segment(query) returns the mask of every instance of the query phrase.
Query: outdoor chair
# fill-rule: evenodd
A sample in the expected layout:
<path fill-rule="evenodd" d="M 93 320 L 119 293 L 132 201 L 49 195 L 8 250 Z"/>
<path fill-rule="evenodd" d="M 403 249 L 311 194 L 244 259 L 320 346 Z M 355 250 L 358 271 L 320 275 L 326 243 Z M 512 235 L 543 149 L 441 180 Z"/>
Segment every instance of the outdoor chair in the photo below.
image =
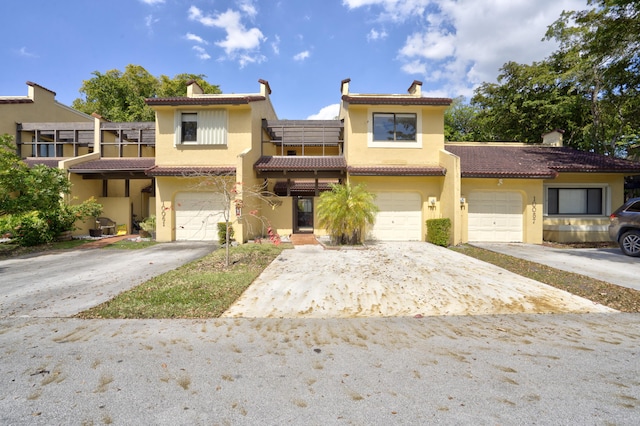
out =
<path fill-rule="evenodd" d="M 99 223 L 99 227 L 102 231 L 103 235 L 113 235 L 115 234 L 116 222 L 106 217 L 99 217 L 95 220 Z"/>

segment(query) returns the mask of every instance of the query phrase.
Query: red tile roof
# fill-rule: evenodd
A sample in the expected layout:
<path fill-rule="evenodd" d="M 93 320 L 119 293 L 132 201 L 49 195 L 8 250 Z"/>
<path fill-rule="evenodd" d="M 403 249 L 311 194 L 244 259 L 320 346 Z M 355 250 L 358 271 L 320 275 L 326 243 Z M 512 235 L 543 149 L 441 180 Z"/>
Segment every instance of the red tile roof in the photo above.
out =
<path fill-rule="evenodd" d="M 348 169 L 349 174 L 355 176 L 442 176 L 446 175 L 446 168 L 435 165 L 433 166 L 349 166 Z"/>
<path fill-rule="evenodd" d="M 23 104 L 34 103 L 33 99 L 25 98 L 0 97 L 0 104 Z"/>
<path fill-rule="evenodd" d="M 26 84 L 33 87 L 38 87 L 45 90 L 50 92 L 55 95 L 57 93 L 39 84 L 35 83 L 31 81 L 27 81 Z"/>
<path fill-rule="evenodd" d="M 343 95 L 342 100 L 351 104 L 368 105 L 421 105 L 444 106 L 448 106 L 452 103 L 452 99 L 448 98 L 434 98 L 410 96 L 382 96 L 384 95 L 377 96 L 367 95 L 363 96 L 353 95 Z"/>
<path fill-rule="evenodd" d="M 561 172 L 598 173 L 640 173 L 640 163 L 638 163 L 594 153 L 579 151 L 566 147 L 512 146 L 445 145 L 446 150 L 460 157 L 462 177 L 530 178 L 547 179 L 554 178 Z"/>
<path fill-rule="evenodd" d="M 67 159 L 64 157 L 29 157 L 23 160 L 30 168 L 36 165 L 43 165 L 54 168 L 57 168 L 60 160 Z"/>
<path fill-rule="evenodd" d="M 118 172 L 126 171 L 137 172 L 144 171 L 154 166 L 156 160 L 152 157 L 123 157 L 121 158 L 102 158 L 98 160 L 88 161 L 74 165 L 69 168 L 70 171 L 76 173 L 85 173 L 111 171 L 111 172 L 120 171 Z"/>
<path fill-rule="evenodd" d="M 263 156 L 255 163 L 254 168 L 257 171 L 299 171 L 328 170 L 332 171 L 337 170 L 342 171 L 346 171 L 346 162 L 343 156 Z"/>
<path fill-rule="evenodd" d="M 212 166 L 155 166 L 145 171 L 148 176 L 186 176 L 209 175 L 236 175 L 236 168 L 232 166 L 220 166 L 216 167 Z"/>
<path fill-rule="evenodd" d="M 146 103 L 151 106 L 169 106 L 192 105 L 231 105 L 248 104 L 253 102 L 266 100 L 266 97 L 262 96 L 248 95 L 240 95 L 236 96 L 231 96 L 209 97 L 205 96 L 201 97 L 179 97 L 157 98 L 149 98 L 145 99 Z"/>
<path fill-rule="evenodd" d="M 305 181 L 291 181 L 289 189 L 289 194 L 294 195 L 315 195 L 315 182 Z M 287 181 L 277 181 L 274 187 L 274 194 L 281 196 L 287 196 Z M 331 184 L 338 184 L 337 180 L 329 182 L 327 181 L 322 181 L 318 182 L 318 192 L 325 192 L 331 190 Z"/>

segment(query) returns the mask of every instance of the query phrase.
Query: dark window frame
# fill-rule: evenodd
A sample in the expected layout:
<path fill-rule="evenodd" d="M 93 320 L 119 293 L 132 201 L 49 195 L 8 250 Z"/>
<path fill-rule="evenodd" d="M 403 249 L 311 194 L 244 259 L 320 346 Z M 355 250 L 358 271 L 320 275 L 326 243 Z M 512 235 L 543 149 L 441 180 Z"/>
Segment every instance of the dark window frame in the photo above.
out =
<path fill-rule="evenodd" d="M 198 115 L 196 112 L 181 112 L 181 143 L 193 143 L 197 142 Z M 195 120 L 189 120 L 185 121 L 185 118 L 192 118 L 195 117 Z"/>
<path fill-rule="evenodd" d="M 32 145 L 32 156 L 35 157 L 50 158 L 54 158 L 63 157 L 64 149 L 63 143 L 38 143 Z"/>
<path fill-rule="evenodd" d="M 373 142 L 418 142 L 418 137 L 417 129 L 418 125 L 418 116 L 416 113 L 394 112 L 374 112 L 372 115 L 373 126 L 372 124 L 372 138 Z M 412 123 L 403 124 L 402 119 L 411 119 Z M 382 139 L 382 134 L 388 135 Z M 392 117 L 392 122 L 388 119 Z M 410 126 L 414 127 L 411 130 Z"/>
<path fill-rule="evenodd" d="M 547 190 L 547 215 L 552 216 L 601 216 L 605 215 L 605 208 L 604 204 L 605 198 L 605 192 L 603 187 L 549 187 Z M 577 206 L 563 205 L 562 200 L 562 191 L 585 191 L 585 204 L 581 206 Z"/>

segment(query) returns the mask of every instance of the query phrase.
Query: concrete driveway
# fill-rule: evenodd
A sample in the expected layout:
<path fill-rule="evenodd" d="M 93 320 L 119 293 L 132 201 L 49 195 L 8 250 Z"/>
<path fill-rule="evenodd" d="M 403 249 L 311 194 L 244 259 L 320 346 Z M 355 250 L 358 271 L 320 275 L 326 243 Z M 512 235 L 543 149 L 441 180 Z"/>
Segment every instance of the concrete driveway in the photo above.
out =
<path fill-rule="evenodd" d="M 218 246 L 208 243 L 180 242 L 159 244 L 140 250 L 104 249 L 81 249 L 50 252 L 24 257 L 0 260 L 0 317 L 68 317 L 109 300 L 118 294 L 161 274 L 205 255 Z"/>
<path fill-rule="evenodd" d="M 640 402 L 640 365 L 637 361 L 640 344 L 640 315 L 617 313 L 591 313 L 585 314 L 457 315 L 381 318 L 284 318 L 228 318 L 204 320 L 83 320 L 72 318 L 0 318 L 0 424 L 23 425 L 77 424 L 234 425 L 273 424 L 600 424 L 637 425 Z M 353 290 L 364 295 L 363 282 L 376 290 L 414 291 L 413 276 L 422 273 L 423 293 L 438 285 L 447 291 L 426 295 L 444 305 L 446 292 L 517 292 L 523 283 L 514 276 L 445 249 L 423 244 L 391 245 L 374 250 L 348 252 L 318 251 L 305 246 L 286 251 L 268 269 L 279 264 L 282 275 L 296 277 L 299 287 L 318 285 L 337 276 L 330 261 L 344 260 L 344 281 L 353 281 Z M 85 256 L 91 254 L 111 262 L 101 284 L 90 284 L 96 292 L 124 269 L 145 262 L 152 270 L 139 273 L 142 280 L 168 266 L 160 260 L 190 253 L 197 257 L 192 245 L 163 244 L 139 253 L 127 252 L 112 257 L 110 249 L 51 256 L 57 268 L 48 269 L 34 257 L 20 262 L 20 268 L 43 269 L 42 274 L 32 271 L 32 286 L 58 270 L 70 271 L 83 258 L 87 269 L 95 267 Z M 0 261 L 0 289 L 11 288 L 13 263 Z M 47 292 L 53 303 L 68 303 L 52 289 Z M 83 282 L 69 282 L 68 298 L 74 289 L 81 293 Z M 32 293 L 19 299 L 27 304 Z M 498 280 L 508 284 L 497 288 Z M 134 285 L 128 275 L 126 285 Z"/>
<path fill-rule="evenodd" d="M 575 249 L 556 248 L 547 246 L 521 243 L 474 243 L 475 246 L 549 266 L 558 269 L 587 276 L 621 286 L 640 290 L 640 258 L 635 258 L 623 255 L 619 248 L 597 248 Z"/>
<path fill-rule="evenodd" d="M 286 250 L 270 265 L 263 272 L 236 302 L 224 313 L 224 317 L 277 318 L 328 318 L 500 314 L 523 313 L 563 313 L 612 312 L 608 308 L 566 292 L 444 248 L 425 243 L 387 242 L 371 245 L 365 249 L 326 250 L 317 245 L 298 246 L 293 250 Z"/>

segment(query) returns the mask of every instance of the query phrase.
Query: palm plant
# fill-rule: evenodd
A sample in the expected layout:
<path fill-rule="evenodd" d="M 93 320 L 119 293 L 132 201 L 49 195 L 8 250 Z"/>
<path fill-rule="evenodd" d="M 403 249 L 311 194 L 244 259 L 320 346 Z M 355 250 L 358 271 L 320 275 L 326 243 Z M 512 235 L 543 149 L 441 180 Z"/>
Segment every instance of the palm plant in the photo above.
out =
<path fill-rule="evenodd" d="M 331 191 L 321 193 L 317 209 L 318 221 L 320 226 L 328 230 L 333 244 L 358 244 L 362 242 L 362 230 L 366 224 L 373 224 L 375 220 L 375 213 L 379 210 L 374 202 L 375 195 L 367 191 L 363 184 L 352 186 L 348 183 L 341 185 L 331 185 Z"/>

